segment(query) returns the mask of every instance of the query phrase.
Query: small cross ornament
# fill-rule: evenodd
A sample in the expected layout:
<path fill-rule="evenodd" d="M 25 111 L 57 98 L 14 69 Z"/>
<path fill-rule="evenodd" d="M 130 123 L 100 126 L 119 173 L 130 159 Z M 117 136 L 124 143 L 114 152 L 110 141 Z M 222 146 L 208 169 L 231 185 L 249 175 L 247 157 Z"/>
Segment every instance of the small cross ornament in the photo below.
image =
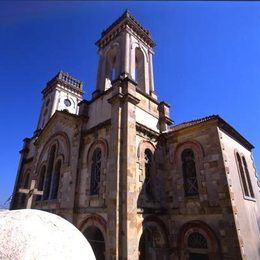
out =
<path fill-rule="evenodd" d="M 32 205 L 33 194 L 34 195 L 43 195 L 43 191 L 40 191 L 35 188 L 36 181 L 32 179 L 31 184 L 29 189 L 22 189 L 20 188 L 18 192 L 26 194 L 28 194 L 28 198 L 26 206 L 27 209 L 30 209 Z"/>

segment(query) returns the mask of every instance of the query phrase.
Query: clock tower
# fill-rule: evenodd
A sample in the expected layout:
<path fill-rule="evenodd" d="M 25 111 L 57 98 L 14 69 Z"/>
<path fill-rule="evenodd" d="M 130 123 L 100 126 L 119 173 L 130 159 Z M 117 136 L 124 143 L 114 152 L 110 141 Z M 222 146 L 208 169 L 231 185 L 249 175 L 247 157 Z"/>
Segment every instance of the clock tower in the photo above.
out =
<path fill-rule="evenodd" d="M 42 90 L 43 98 L 42 105 L 39 119 L 37 129 L 41 129 L 45 126 L 56 110 L 62 111 L 66 111 L 72 114 L 78 114 L 79 110 L 78 106 L 79 102 L 83 100 L 83 83 L 80 81 L 74 78 L 67 73 L 60 71 L 55 77 L 48 81 L 46 87 Z"/>

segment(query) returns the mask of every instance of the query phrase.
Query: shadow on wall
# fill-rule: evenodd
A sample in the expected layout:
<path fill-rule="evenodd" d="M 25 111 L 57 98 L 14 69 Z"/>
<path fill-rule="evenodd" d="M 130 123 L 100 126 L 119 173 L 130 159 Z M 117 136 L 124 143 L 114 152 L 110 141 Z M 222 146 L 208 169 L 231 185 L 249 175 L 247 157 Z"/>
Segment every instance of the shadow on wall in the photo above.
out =
<path fill-rule="evenodd" d="M 137 207 L 143 210 L 144 213 L 161 212 L 165 211 L 165 207 L 163 197 L 163 184 L 162 175 L 161 177 L 157 168 L 158 163 L 159 151 L 155 149 L 153 152 L 151 149 L 146 148 L 143 153 L 141 153 L 139 158 L 140 162 L 141 173 L 140 180 L 142 182 L 142 186 L 138 196 L 137 203 Z"/>
<path fill-rule="evenodd" d="M 143 222 L 143 230 L 139 243 L 139 260 L 155 259 L 159 259 L 168 260 L 170 256 L 169 243 L 169 238 L 168 234 L 167 229 L 164 224 L 158 217 L 149 215 L 151 216 L 146 217 Z"/>

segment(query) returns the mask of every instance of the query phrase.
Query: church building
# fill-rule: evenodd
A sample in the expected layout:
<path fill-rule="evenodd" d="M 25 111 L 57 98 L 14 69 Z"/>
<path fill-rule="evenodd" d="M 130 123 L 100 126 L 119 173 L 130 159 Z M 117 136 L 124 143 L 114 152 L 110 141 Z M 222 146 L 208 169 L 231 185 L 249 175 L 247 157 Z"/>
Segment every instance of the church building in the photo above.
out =
<path fill-rule="evenodd" d="M 96 43 L 99 55 L 96 87 L 90 100 L 83 100 L 83 85 L 81 81 L 62 71 L 48 81 L 42 92 L 42 105 L 37 127 L 31 138 L 25 138 L 10 208 L 17 209 L 29 207 L 55 213 L 74 224 L 84 235 L 90 243 L 98 260 L 158 260 L 175 260 L 260 259 L 260 192 L 252 153 L 253 145 L 217 114 L 180 124 L 174 125 L 169 113 L 170 107 L 166 102 L 158 100 L 154 83 L 153 66 L 154 42 L 149 31 L 142 26 L 127 10 L 113 24 L 103 31 L 100 38 Z"/>

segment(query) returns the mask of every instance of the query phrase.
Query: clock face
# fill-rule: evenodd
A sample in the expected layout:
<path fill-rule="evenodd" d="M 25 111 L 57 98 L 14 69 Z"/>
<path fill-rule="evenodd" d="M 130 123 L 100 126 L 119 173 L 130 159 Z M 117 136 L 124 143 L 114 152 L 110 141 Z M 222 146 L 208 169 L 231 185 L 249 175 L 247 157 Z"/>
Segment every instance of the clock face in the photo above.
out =
<path fill-rule="evenodd" d="M 69 107 L 70 105 L 71 107 L 71 101 L 69 99 L 65 99 L 64 102 L 65 106 Z"/>

